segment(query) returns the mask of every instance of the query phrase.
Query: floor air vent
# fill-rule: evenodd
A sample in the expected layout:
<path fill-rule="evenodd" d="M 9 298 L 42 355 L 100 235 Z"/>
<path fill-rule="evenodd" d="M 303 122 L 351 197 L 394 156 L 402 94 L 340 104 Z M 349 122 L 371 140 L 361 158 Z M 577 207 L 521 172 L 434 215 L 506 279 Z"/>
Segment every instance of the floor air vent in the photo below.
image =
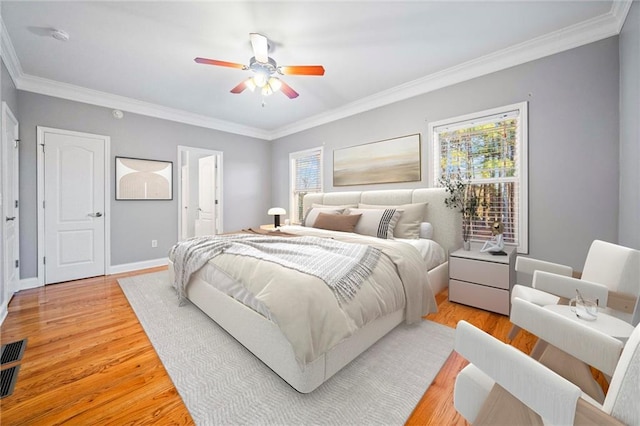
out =
<path fill-rule="evenodd" d="M 7 344 L 2 346 L 1 355 L 1 360 L 0 364 L 4 364 L 14 362 L 19 360 L 22 358 L 26 345 L 27 339 L 23 339 L 23 340 Z"/>
<path fill-rule="evenodd" d="M 12 394 L 14 389 L 17 378 L 20 365 L 17 365 L 0 371 L 0 398 L 3 398 Z"/>

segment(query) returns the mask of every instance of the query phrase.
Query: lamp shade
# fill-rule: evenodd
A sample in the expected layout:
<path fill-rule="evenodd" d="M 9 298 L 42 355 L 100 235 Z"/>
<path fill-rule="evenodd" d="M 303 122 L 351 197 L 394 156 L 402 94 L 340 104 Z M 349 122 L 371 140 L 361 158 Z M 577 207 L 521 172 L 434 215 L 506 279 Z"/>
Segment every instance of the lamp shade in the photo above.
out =
<path fill-rule="evenodd" d="M 270 215 L 274 216 L 274 227 L 276 228 L 280 227 L 280 215 L 286 215 L 286 210 L 283 208 L 277 207 L 273 207 L 268 210 L 268 215 Z"/>
<path fill-rule="evenodd" d="M 268 84 L 273 92 L 276 92 L 281 89 L 282 85 L 282 83 L 279 79 L 275 77 L 272 77 L 268 79 Z"/>
<path fill-rule="evenodd" d="M 254 82 L 256 86 L 261 88 L 265 86 L 266 85 L 268 80 L 268 76 L 263 72 L 256 72 L 253 77 L 253 82 Z"/>

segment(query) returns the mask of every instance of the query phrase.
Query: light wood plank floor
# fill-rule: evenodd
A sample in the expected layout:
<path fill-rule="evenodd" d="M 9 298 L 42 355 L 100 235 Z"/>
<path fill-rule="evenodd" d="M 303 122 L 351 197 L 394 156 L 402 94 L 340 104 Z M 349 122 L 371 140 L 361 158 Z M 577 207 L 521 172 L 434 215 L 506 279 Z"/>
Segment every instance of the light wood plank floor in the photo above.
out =
<path fill-rule="evenodd" d="M 73 281 L 20 292 L 13 297 L 9 307 L 9 313 L 1 328 L 1 342 L 5 344 L 28 337 L 28 341 L 14 393 L 0 401 L 0 421 L 1 425 L 50 424 L 70 423 L 75 424 L 193 424 L 192 419 L 116 281 L 118 278 L 166 269 L 162 267 L 131 273 Z M 467 424 L 453 408 L 452 399 L 454 377 L 467 362 L 453 352 L 408 421 L 409 425 Z M 462 318 L 504 341 L 510 325 L 507 317 L 448 302 L 446 291 L 437 296 L 440 311 L 426 318 L 453 327 Z M 528 352 L 536 339 L 522 331 L 512 345 Z"/>

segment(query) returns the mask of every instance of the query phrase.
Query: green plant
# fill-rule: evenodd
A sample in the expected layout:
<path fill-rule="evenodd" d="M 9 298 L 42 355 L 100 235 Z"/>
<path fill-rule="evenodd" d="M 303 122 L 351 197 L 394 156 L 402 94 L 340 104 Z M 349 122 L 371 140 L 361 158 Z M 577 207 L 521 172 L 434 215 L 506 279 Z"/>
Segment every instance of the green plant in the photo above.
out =
<path fill-rule="evenodd" d="M 479 207 L 483 205 L 479 198 L 476 194 L 469 180 L 465 181 L 458 178 L 453 178 L 447 176 L 439 179 L 439 184 L 444 187 L 446 192 L 449 194 L 445 200 L 445 205 L 450 208 L 458 210 L 462 215 L 462 236 L 464 241 L 468 241 L 471 233 L 471 225 L 473 220 L 479 218 L 478 213 Z"/>

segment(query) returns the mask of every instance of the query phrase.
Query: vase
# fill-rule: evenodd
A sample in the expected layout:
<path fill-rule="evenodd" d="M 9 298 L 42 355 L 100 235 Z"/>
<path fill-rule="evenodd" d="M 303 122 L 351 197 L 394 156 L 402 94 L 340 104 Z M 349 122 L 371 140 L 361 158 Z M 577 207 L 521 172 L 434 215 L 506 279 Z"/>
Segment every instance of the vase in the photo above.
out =
<path fill-rule="evenodd" d="M 470 251 L 471 247 L 470 245 L 470 241 L 463 241 L 463 249 L 466 251 Z"/>

